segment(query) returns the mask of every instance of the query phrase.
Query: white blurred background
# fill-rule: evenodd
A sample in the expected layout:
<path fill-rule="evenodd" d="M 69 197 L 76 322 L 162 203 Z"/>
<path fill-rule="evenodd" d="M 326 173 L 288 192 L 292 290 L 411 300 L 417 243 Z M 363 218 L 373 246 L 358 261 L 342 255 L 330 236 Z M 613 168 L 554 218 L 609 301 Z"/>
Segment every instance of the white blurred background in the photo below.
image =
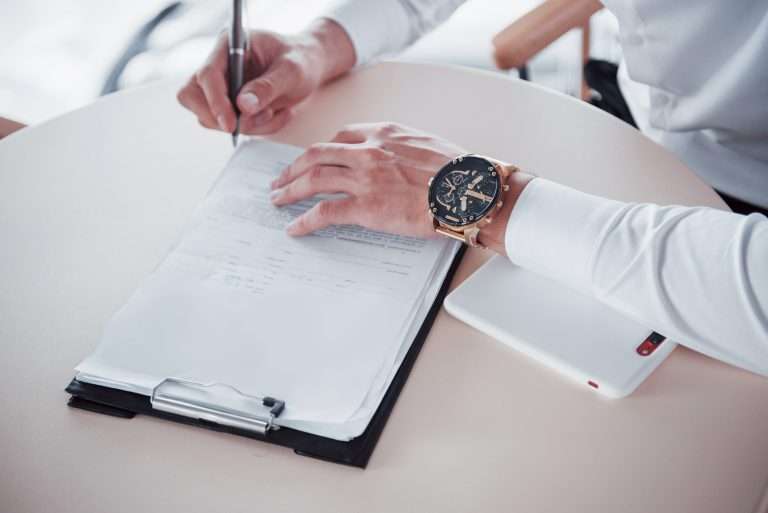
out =
<path fill-rule="evenodd" d="M 26 123 L 36 123 L 89 103 L 101 94 L 110 73 L 129 43 L 144 24 L 172 2 L 163 0 L 3 0 L 0 10 L 0 115 Z M 147 50 L 129 62 L 118 82 L 120 88 L 131 87 L 159 79 L 189 75 L 205 58 L 217 33 L 226 25 L 230 0 L 195 0 L 185 2 L 152 33 Z M 450 20 L 397 58 L 464 65 L 494 70 L 491 41 L 494 35 L 512 21 L 538 4 L 538 0 L 469 0 Z M 580 82 L 580 34 L 573 30 L 539 55 L 530 64 L 532 80 L 568 94 L 578 94 Z M 297 32 L 336 0 L 248 0 L 249 25 L 281 32 Z M 604 10 L 592 17 L 591 55 L 617 62 L 619 58 L 616 20 Z"/>

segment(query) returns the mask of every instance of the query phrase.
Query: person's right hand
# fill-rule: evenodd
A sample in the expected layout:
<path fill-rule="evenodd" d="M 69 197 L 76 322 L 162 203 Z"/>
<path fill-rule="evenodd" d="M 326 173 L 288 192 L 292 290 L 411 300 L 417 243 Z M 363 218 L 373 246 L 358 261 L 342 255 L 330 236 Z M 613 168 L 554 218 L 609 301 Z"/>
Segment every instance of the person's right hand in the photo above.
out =
<path fill-rule="evenodd" d="M 323 83 L 345 72 L 353 66 L 355 61 L 355 51 L 344 29 L 331 20 L 320 20 L 305 33 L 295 36 L 284 36 L 264 31 L 254 31 L 249 34 L 245 68 L 245 82 L 237 98 L 237 106 L 241 113 L 240 133 L 256 135 L 273 133 L 283 127 L 292 115 L 292 108 L 307 97 Z M 206 62 L 177 94 L 180 103 L 195 114 L 203 127 L 232 132 L 235 126 L 235 112 L 228 96 L 227 87 L 228 46 L 227 35 L 223 34 Z"/>

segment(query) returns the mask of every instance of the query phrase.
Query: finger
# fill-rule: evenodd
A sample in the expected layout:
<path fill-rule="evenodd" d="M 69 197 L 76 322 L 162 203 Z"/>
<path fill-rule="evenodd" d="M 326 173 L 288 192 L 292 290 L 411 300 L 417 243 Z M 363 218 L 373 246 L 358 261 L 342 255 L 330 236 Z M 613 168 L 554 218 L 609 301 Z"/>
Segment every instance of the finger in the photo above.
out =
<path fill-rule="evenodd" d="M 292 236 L 302 236 L 322 229 L 334 224 L 355 224 L 355 202 L 353 198 L 343 198 L 335 200 L 324 200 L 317 203 L 309 210 L 297 218 L 288 225 L 286 229 L 288 234 Z"/>
<path fill-rule="evenodd" d="M 282 59 L 277 61 L 262 75 L 244 85 L 238 95 L 237 102 L 241 111 L 252 115 L 257 113 L 294 87 L 301 79 L 298 64 L 286 59 Z"/>
<path fill-rule="evenodd" d="M 348 127 L 338 131 L 331 141 L 332 142 L 346 143 L 351 144 L 362 143 L 366 141 L 366 135 L 362 132 L 353 128 Z"/>
<path fill-rule="evenodd" d="M 266 123 L 270 121 L 274 118 L 276 112 L 273 108 L 269 107 L 254 115 L 249 115 L 241 114 L 240 123 L 241 121 L 241 127 L 245 126 L 252 127 L 257 127 Z"/>
<path fill-rule="evenodd" d="M 198 118 L 200 124 L 209 128 L 215 128 L 217 124 L 208 107 L 204 94 L 193 77 L 177 94 L 177 98 L 181 105 L 193 112 Z"/>
<path fill-rule="evenodd" d="M 281 187 L 294 180 L 309 169 L 316 166 L 327 165 L 354 168 L 359 165 L 362 159 L 362 154 L 364 150 L 355 146 L 347 144 L 330 142 L 313 144 L 289 166 L 284 170 L 272 184 L 273 189 Z"/>
<path fill-rule="evenodd" d="M 196 81 L 203 93 L 207 102 L 209 111 L 217 122 L 220 129 L 225 131 L 230 132 L 234 129 L 235 119 L 235 114 L 232 106 L 229 100 L 226 80 L 225 75 L 225 68 L 208 64 L 195 74 Z"/>
<path fill-rule="evenodd" d="M 283 99 L 279 99 L 274 102 L 268 107 L 260 111 L 255 115 L 249 115 L 246 113 L 241 113 L 241 124 L 244 118 L 253 118 L 247 124 L 257 130 L 258 126 L 266 123 L 272 120 L 277 113 L 292 105 L 294 103 Z M 281 125 L 278 129 L 283 127 Z"/>
<path fill-rule="evenodd" d="M 284 109 L 274 113 L 267 122 L 262 122 L 254 117 L 241 119 L 241 132 L 251 135 L 265 135 L 274 133 L 280 130 L 289 122 L 293 115 L 293 109 Z"/>
<path fill-rule="evenodd" d="M 219 127 L 217 122 L 211 118 L 202 117 L 198 117 L 198 123 L 205 128 L 210 129 L 216 130 L 220 130 L 220 127 Z"/>
<path fill-rule="evenodd" d="M 285 96 L 283 96 L 270 103 L 269 108 L 276 112 L 283 109 L 288 108 L 292 108 L 297 102 Z"/>
<path fill-rule="evenodd" d="M 273 204 L 279 206 L 293 203 L 321 194 L 345 193 L 352 194 L 357 190 L 356 183 L 351 171 L 347 168 L 332 166 L 318 166 L 305 173 L 295 180 L 283 187 L 272 191 L 270 198 Z"/>

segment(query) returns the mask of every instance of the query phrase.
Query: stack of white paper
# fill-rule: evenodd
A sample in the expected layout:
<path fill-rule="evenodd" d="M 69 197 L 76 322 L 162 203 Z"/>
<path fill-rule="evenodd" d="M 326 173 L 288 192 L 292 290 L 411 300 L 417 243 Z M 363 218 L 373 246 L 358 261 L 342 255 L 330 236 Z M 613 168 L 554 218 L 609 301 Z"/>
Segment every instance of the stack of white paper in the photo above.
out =
<path fill-rule="evenodd" d="M 435 298 L 459 245 L 443 240 L 428 241 L 370 231 L 351 226 L 335 226 L 308 237 L 292 238 L 284 233 L 285 224 L 313 205 L 317 198 L 281 208 L 270 205 L 269 182 L 302 151 L 298 148 L 264 141 L 251 141 L 241 146 L 203 202 L 197 208 L 178 244 L 110 321 L 98 349 L 77 367 L 78 380 L 150 396 L 155 387 L 168 377 L 202 383 L 224 383 L 250 395 L 275 397 L 287 403 L 276 424 L 340 440 L 349 440 L 361 434 L 372 417 Z"/>

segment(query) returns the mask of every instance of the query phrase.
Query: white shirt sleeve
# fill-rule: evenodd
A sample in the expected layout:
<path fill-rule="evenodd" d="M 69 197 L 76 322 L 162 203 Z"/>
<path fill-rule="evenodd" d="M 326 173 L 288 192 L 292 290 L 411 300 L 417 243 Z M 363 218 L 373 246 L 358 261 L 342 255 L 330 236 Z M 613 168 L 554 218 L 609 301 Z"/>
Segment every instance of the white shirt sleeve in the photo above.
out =
<path fill-rule="evenodd" d="M 526 187 L 516 203 L 506 231 L 505 246 L 510 259 L 516 264 L 560 281 L 578 290 L 596 297 L 608 305 L 675 341 L 710 356 L 759 374 L 768 375 L 768 218 L 759 214 L 744 216 L 708 208 L 625 203 L 592 196 L 537 177 Z"/>
<path fill-rule="evenodd" d="M 377 57 L 397 52 L 403 49 L 447 19 L 466 0 L 344 0 L 336 4 L 324 17 L 332 19 L 341 25 L 350 37 L 356 52 L 357 65 L 364 64 Z"/>

